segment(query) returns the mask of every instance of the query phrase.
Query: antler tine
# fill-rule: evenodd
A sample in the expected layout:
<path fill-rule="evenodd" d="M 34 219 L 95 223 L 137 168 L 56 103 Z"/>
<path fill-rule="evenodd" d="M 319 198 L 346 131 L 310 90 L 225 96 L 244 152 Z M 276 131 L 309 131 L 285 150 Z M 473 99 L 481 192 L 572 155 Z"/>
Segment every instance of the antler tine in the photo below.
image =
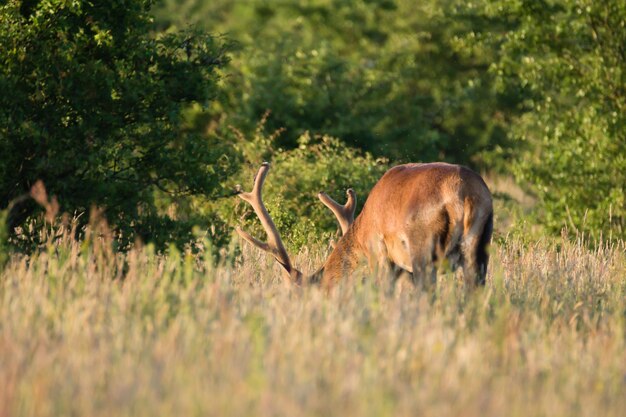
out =
<path fill-rule="evenodd" d="M 354 220 L 354 216 L 356 208 L 357 201 L 356 199 L 356 195 L 355 191 L 351 188 L 350 188 L 346 190 L 346 194 L 348 199 L 345 205 L 344 204 L 345 209 L 349 212 L 349 216 L 351 216 L 351 224 Z"/>
<path fill-rule="evenodd" d="M 239 228 L 236 228 L 237 233 L 245 240 L 262 250 L 270 253 L 280 263 L 290 276 L 294 275 L 294 269 L 291 264 L 289 257 L 280 237 L 280 235 L 262 200 L 262 188 L 270 167 L 269 162 L 264 162 L 259 169 L 255 176 L 253 188 L 251 192 L 240 192 L 239 197 L 250 204 L 260 221 L 268 237 L 268 242 L 266 243 L 255 238 L 248 233 Z"/>
<path fill-rule="evenodd" d="M 325 205 L 331 210 L 338 220 L 343 235 L 345 235 L 350 226 L 354 221 L 354 217 L 356 206 L 356 195 L 353 189 L 349 188 L 346 192 L 347 196 L 347 201 L 345 205 L 341 205 L 334 200 L 324 192 L 319 192 L 318 197 L 322 202 Z"/>

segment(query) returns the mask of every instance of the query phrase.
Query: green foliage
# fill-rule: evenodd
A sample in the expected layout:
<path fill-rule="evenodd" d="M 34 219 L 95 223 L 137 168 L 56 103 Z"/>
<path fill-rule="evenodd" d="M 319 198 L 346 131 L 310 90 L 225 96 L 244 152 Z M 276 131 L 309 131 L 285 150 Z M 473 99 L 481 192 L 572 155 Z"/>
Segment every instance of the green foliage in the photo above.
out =
<path fill-rule="evenodd" d="M 506 18 L 514 29 L 502 32 L 483 32 L 478 43 L 498 47 L 499 57 L 492 67 L 501 91 L 518 91 L 524 99 L 520 115 L 511 126 L 511 134 L 520 142 L 510 152 L 515 156 L 518 179 L 537 194 L 540 204 L 539 219 L 556 232 L 565 226 L 604 237 L 622 238 L 626 236 L 626 100 L 626 2 L 615 0 L 596 2 L 589 0 L 564 0 L 535 2 L 502 0 L 477 2 L 467 8 L 467 12 L 489 19 Z"/>
<path fill-rule="evenodd" d="M 325 191 L 334 199 L 342 204 L 346 201 L 346 190 L 351 187 L 356 191 L 358 202 L 357 213 L 359 213 L 371 189 L 388 167 L 385 160 L 375 159 L 369 154 L 364 154 L 353 148 L 349 148 L 337 139 L 326 136 L 312 139 L 307 133 L 298 139 L 299 146 L 295 150 L 278 152 L 273 159 L 273 173 L 274 183 L 268 187 L 267 195 L 273 195 L 268 201 L 268 209 L 275 213 L 279 213 L 277 224 L 280 229 L 288 233 L 288 241 L 297 247 L 319 240 L 321 236 L 328 236 L 329 231 L 334 234 L 338 227 L 334 215 L 318 200 L 317 195 L 320 191 Z"/>
<path fill-rule="evenodd" d="M 285 242 L 293 248 L 299 248 L 315 242 L 326 241 L 339 230 L 334 215 L 318 200 L 317 195 L 320 191 L 324 191 L 337 201 L 343 204 L 346 200 L 346 190 L 351 187 L 356 191 L 358 203 L 357 212 L 358 214 L 369 192 L 388 167 L 388 162 L 383 159 L 375 159 L 372 155 L 347 146 L 337 139 L 328 136 L 312 137 L 307 132 L 298 139 L 299 146 L 294 149 L 286 150 L 275 147 L 280 133 L 267 136 L 260 126 L 252 140 L 243 143 L 242 152 L 246 158 L 247 168 L 229 183 L 234 184 L 235 180 L 246 190 L 250 189 L 254 175 L 263 161 L 268 160 L 273 164 L 264 188 L 264 201 Z M 222 201 L 213 205 L 228 224 L 237 224 L 243 222 L 243 227 L 260 237 L 265 235 L 249 205 L 234 198 Z"/>
<path fill-rule="evenodd" d="M 157 11 L 157 22 L 164 27 L 180 27 L 190 22 L 200 24 L 226 32 L 240 41 L 242 49 L 233 59 L 233 76 L 225 86 L 229 100 L 223 104 L 233 123 L 250 133 L 254 124 L 268 108 L 273 113 L 268 128 L 287 128 L 279 143 L 288 148 L 298 147 L 297 138 L 306 131 L 337 137 L 351 146 L 399 160 L 447 160 L 474 164 L 487 162 L 482 153 L 506 142 L 504 113 L 500 109 L 509 105 L 505 98 L 492 91 L 487 67 L 493 59 L 490 48 L 475 48 L 470 52 L 458 47 L 457 38 L 473 29 L 474 22 L 456 14 L 453 1 L 430 0 L 417 4 L 411 0 L 326 0 L 269 2 L 262 0 L 243 2 L 195 0 L 179 1 L 165 0 Z"/>
<path fill-rule="evenodd" d="M 47 0 L 26 2 L 8 0 L 0 8 L 0 90 L 11 93 L 0 95 L 0 199 L 4 204 L 25 192 L 38 180 L 43 180 L 50 194 L 57 196 L 63 212 L 87 212 L 92 204 L 104 207 L 110 220 L 124 231 L 124 236 L 158 240 L 176 238 L 176 230 L 166 227 L 172 220 L 157 210 L 155 192 L 170 196 L 220 193 L 220 182 L 236 168 L 233 150 L 217 139 L 186 128 L 184 117 L 191 102 L 206 105 L 216 96 L 220 69 L 227 63 L 228 44 L 199 30 L 189 30 L 161 35 L 151 35 L 152 22 L 148 13 L 152 0 L 83 1 Z M 22 223 L 28 212 L 10 226 Z"/>
<path fill-rule="evenodd" d="M 42 179 L 50 195 L 57 196 L 63 212 L 78 213 L 100 205 L 128 243 L 138 236 L 161 247 L 203 236 L 219 247 L 228 243 L 231 227 L 243 217 L 252 223 L 249 209 L 232 201 L 234 183 L 247 184 L 261 161 L 273 161 L 266 201 L 286 239 L 295 247 L 336 230 L 333 217 L 314 197 L 322 188 L 343 202 L 345 188 L 354 186 L 361 202 L 387 165 L 386 157 L 396 162 L 446 160 L 515 174 L 521 185 L 537 199 L 536 221 L 557 232 L 564 226 L 599 237 L 620 238 L 626 237 L 626 88 L 626 5 L 619 1 L 563 0 L 480 0 L 469 2 L 454 0 L 312 0 L 302 1 L 160 0 L 151 18 L 153 1 L 9 0 L 0 3 L 0 90 L 11 93 L 0 96 L 0 209 Z M 33 202 L 20 204 L 8 214 L 9 229 L 24 223 L 37 207 Z M 260 129 L 254 125 L 269 109 L 273 112 Z M 219 36 L 209 36 L 206 31 L 228 34 L 238 46 Z M 197 225 L 208 233 L 191 233 Z M 281 134 L 266 136 L 265 129 Z"/>

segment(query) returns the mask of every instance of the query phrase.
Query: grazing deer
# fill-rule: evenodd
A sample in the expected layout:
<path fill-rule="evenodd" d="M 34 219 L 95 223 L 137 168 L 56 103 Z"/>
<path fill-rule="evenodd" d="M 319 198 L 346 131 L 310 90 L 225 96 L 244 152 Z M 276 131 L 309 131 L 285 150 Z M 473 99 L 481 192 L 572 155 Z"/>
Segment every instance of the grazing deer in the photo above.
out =
<path fill-rule="evenodd" d="M 359 216 L 355 219 L 356 196 L 352 189 L 347 190 L 348 202 L 342 206 L 322 192 L 317 196 L 335 214 L 343 234 L 321 268 L 305 281 L 331 285 L 356 270 L 361 259 L 366 259 L 371 269 L 399 270 L 411 273 L 414 281 L 419 287 L 433 284 L 436 280 L 437 266 L 446 260 L 453 269 L 461 267 L 466 285 L 484 285 L 489 256 L 488 252 L 493 226 L 493 211 L 491 194 L 482 178 L 476 173 L 466 167 L 444 163 L 426 163 L 395 166 L 386 172 L 373 188 Z M 267 243 L 260 241 L 238 227 L 237 231 L 242 238 L 273 256 L 285 270 L 287 279 L 298 284 L 303 281 L 302 273 L 292 265 L 276 227 L 262 201 L 262 188 L 270 167 L 268 162 L 262 164 L 255 177 L 252 192 L 239 192 L 239 197 L 250 203 L 268 236 Z"/>

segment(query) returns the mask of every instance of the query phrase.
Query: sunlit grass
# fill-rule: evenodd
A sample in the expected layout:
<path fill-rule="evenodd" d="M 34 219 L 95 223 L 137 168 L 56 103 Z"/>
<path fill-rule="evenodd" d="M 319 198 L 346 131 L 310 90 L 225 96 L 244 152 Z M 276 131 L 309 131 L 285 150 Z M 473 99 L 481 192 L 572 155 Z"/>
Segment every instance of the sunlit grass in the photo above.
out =
<path fill-rule="evenodd" d="M 146 247 L 119 255 L 100 245 L 63 243 L 31 258 L 14 258 L 0 277 L 0 416 L 248 416 L 252 415 L 475 416 L 622 416 L 626 407 L 626 257 L 623 244 L 589 250 L 582 244 L 563 241 L 556 244 L 538 243 L 526 247 L 517 241 L 506 240 L 494 248 L 487 287 L 468 294 L 451 276 L 441 276 L 436 294 L 420 294 L 408 287 L 394 287 L 374 279 L 349 279 L 329 293 L 317 287 L 294 288 L 281 282 L 278 268 L 257 252 L 244 249 L 243 260 L 215 265 L 199 257 L 175 252 L 159 257 Z M 321 261 L 321 255 L 301 252 L 295 262 L 306 271 Z"/>

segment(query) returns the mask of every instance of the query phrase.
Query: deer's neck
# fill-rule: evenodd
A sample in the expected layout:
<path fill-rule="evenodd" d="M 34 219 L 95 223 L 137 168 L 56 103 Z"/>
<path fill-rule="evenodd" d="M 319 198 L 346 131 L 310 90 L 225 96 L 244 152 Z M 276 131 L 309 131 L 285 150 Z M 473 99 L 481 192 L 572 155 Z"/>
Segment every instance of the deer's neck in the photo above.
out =
<path fill-rule="evenodd" d="M 358 218 L 351 226 L 343 237 L 339 240 L 321 268 L 312 276 L 312 280 L 331 285 L 337 282 L 344 277 L 351 274 L 357 267 L 364 254 L 363 247 L 359 238 L 360 238 Z"/>

